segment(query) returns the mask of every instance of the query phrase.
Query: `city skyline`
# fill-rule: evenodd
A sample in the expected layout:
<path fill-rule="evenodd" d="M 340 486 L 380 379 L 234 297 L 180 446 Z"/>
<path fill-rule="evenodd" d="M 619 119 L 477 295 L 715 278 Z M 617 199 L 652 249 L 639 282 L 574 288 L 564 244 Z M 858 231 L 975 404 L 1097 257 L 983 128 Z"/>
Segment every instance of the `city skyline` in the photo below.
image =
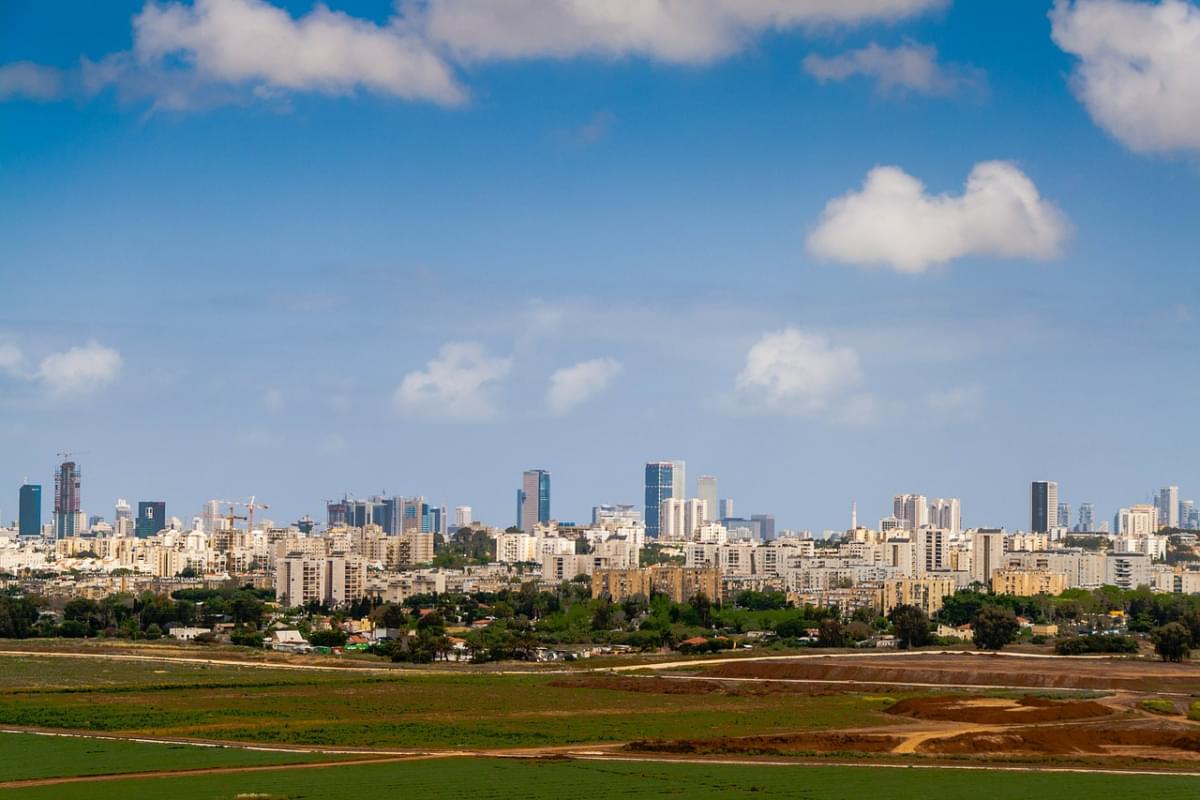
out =
<path fill-rule="evenodd" d="M 656 538 L 665 500 L 700 501 L 695 516 L 705 522 L 754 521 L 756 529 L 768 524 L 773 538 L 776 529 L 808 532 L 817 535 L 846 532 L 856 524 L 866 528 L 897 526 L 904 531 L 927 527 L 942 528 L 955 535 L 966 529 L 1002 529 L 1043 533 L 1055 528 L 1073 531 L 1120 531 L 1122 518 L 1146 508 L 1153 519 L 1147 530 L 1157 527 L 1189 527 L 1188 513 L 1195 514 L 1195 500 L 1182 496 L 1179 485 L 1169 484 L 1147 494 L 1142 500 L 1114 504 L 1112 516 L 1096 515 L 1094 501 L 1079 501 L 1077 517 L 1070 517 L 1071 503 L 1060 502 L 1058 481 L 1035 480 L 1028 484 L 1027 525 L 1006 526 L 990 521 L 962 521 L 962 498 L 903 493 L 895 494 L 877 517 L 860 513 L 862 505 L 871 508 L 871 501 L 850 503 L 847 527 L 817 528 L 794 522 L 778 525 L 770 508 L 756 509 L 740 517 L 732 516 L 733 497 L 720 497 L 715 511 L 705 494 L 716 493 L 717 475 L 698 475 L 694 492 L 686 492 L 686 459 L 644 463 L 642 511 L 650 538 Z M 388 534 L 411 529 L 436 532 L 449 531 L 451 506 L 428 504 L 424 495 L 390 496 L 385 492 L 359 496 L 345 491 L 341 500 L 323 500 L 325 517 L 319 507 L 272 519 L 277 525 L 292 526 L 323 517 L 329 526 L 379 524 Z M 510 526 L 529 532 L 536 523 L 559 522 L 583 525 L 601 507 L 638 508 L 637 504 L 614 503 L 608 499 L 592 498 L 584 514 L 558 516 L 551 513 L 550 471 L 541 469 L 526 469 L 517 493 L 516 521 Z M 90 527 L 89 519 L 110 520 L 83 501 L 81 465 L 72 460 L 61 463 L 55 471 L 54 510 L 50 517 L 52 527 L 69 537 Z M 224 505 L 247 507 L 247 502 L 206 499 L 197 505 L 200 511 L 166 516 L 166 502 L 139 500 L 137 518 L 131 521 L 131 529 L 140 539 L 160 531 L 172 516 L 185 525 L 197 518 L 211 529 L 213 520 L 226 518 L 219 510 Z M 44 517 L 40 485 L 26 481 L 18 487 L 18 513 L 10 522 L 25 535 L 25 521 Z M 456 527 L 465 513 L 475 521 L 503 528 L 503 516 L 479 518 L 472 505 L 453 505 Z M 123 495 L 107 507 L 115 508 L 112 523 L 131 510 Z M 73 504 L 75 523 L 60 515 L 58 509 L 62 503 Z M 250 496 L 249 506 L 270 509 Z M 0 528 L 8 522 L 0 515 Z M 1065 508 L 1068 516 L 1064 525 L 1062 515 Z"/>
<path fill-rule="evenodd" d="M 1200 194 L 1198 119 L 1162 17 L 1185 33 L 1200 28 L 1195 2 L 1114 2 L 1102 21 L 1089 3 L 916 0 L 853 5 L 831 19 L 791 6 L 781 17 L 758 17 L 736 5 L 691 22 L 670 17 L 625 36 L 566 13 L 547 39 L 529 40 L 496 21 L 481 41 L 450 41 L 431 18 L 404 20 L 391 0 L 329 2 L 337 48 L 410 22 L 435 80 L 353 67 L 329 76 L 315 55 L 297 72 L 262 53 L 297 52 L 317 7 L 307 0 L 211 0 L 197 4 L 119 0 L 70 7 L 71 26 L 46 3 L 7 11 L 0 32 L 0 276 L 9 302 L 0 314 L 0 478 L 51 485 L 52 453 L 69 447 L 87 466 L 91 499 L 141 495 L 187 509 L 204 496 L 266 496 L 291 518 L 345 492 L 411 491 L 472 504 L 481 517 L 511 519 L 513 476 L 535 463 L 555 474 L 558 513 L 582 516 L 593 502 L 639 502 L 639 462 L 675 455 L 720 478 L 723 496 L 816 530 L 843 528 L 852 502 L 874 520 L 898 490 L 961 498 L 969 519 L 1024 528 L 1030 478 L 1056 475 L 1067 503 L 1095 502 L 1101 519 L 1161 484 L 1200 485 L 1185 426 L 1200 396 L 1200 278 L 1193 268 Z M 241 60 L 219 12 L 244 13 L 280 46 Z M 1137 84 L 1099 85 L 1101 74 L 1117 82 L 1147 75 L 1158 100 L 1139 106 Z M 1136 31 L 1136 70 L 1109 45 Z M 1123 370 L 1169 377 L 1162 385 L 1114 380 Z M 1101 88 L 1133 105 L 1100 103 Z"/>

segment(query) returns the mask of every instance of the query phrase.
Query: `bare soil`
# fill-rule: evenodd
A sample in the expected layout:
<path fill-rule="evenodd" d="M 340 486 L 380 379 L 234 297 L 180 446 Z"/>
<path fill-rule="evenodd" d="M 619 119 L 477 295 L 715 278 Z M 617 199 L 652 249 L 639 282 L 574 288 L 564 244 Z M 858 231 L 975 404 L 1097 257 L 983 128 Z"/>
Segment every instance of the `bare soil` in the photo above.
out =
<path fill-rule="evenodd" d="M 885 709 L 888 714 L 927 720 L 951 721 L 987 725 L 1017 725 L 1069 721 L 1108 716 L 1114 713 L 1113 707 L 1093 701 L 1060 701 L 1028 696 L 1015 700 L 999 698 L 980 699 L 957 696 L 938 696 L 913 698 L 902 700 Z"/>

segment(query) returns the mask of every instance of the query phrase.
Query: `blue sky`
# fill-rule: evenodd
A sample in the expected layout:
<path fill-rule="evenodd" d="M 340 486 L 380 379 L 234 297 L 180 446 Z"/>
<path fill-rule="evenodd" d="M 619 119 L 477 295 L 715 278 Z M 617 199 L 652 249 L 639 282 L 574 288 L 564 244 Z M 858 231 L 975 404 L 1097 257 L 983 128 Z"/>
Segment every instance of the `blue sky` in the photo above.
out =
<path fill-rule="evenodd" d="M 508 2 L 507 19 L 473 26 L 478 0 L 436 0 L 398 10 L 388 2 L 287 3 L 278 14 L 258 0 L 202 0 L 198 3 L 5 3 L 0 13 L 0 470 L 11 487 L 0 508 L 10 520 L 23 476 L 49 484 L 57 450 L 72 450 L 84 468 L 84 507 L 109 517 L 115 498 L 167 500 L 169 513 L 190 517 L 208 497 L 258 495 L 280 521 L 322 512 L 325 498 L 385 491 L 474 507 L 485 520 L 510 525 L 521 469 L 551 469 L 556 518 L 585 520 L 595 502 L 639 502 L 644 461 L 683 457 L 690 476 L 714 473 L 740 513 L 775 513 L 781 527 L 816 530 L 846 526 L 852 500 L 867 520 L 886 514 L 893 492 L 962 497 L 965 524 L 1022 526 L 1030 479 L 1057 479 L 1067 502 L 1094 501 L 1102 518 L 1168 482 L 1198 496 L 1194 417 L 1200 393 L 1200 286 L 1195 259 L 1200 202 L 1200 51 L 1177 40 L 1200 41 L 1200 7 L 1189 0 L 1066 3 L 912 0 L 723 3 L 639 23 L 612 3 L 609 28 L 573 18 L 556 3 Z"/>

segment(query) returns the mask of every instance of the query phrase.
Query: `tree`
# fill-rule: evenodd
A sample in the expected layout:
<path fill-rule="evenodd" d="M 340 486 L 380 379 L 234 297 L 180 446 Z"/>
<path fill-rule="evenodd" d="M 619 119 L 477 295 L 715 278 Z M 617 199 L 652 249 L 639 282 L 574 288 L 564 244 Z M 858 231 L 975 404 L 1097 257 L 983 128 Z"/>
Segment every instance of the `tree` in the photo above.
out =
<path fill-rule="evenodd" d="M 348 636 L 346 632 L 339 629 L 332 629 L 328 630 L 316 631 L 309 635 L 309 643 L 315 647 L 321 646 L 328 647 L 341 647 L 346 643 Z"/>
<path fill-rule="evenodd" d="M 1187 627 L 1177 622 L 1172 622 L 1152 630 L 1151 638 L 1154 643 L 1156 653 L 1160 656 L 1163 661 L 1180 662 L 1188 658 L 1190 651 L 1189 646 L 1191 638 L 1191 634 Z"/>
<path fill-rule="evenodd" d="M 973 621 L 973 639 L 975 646 L 979 648 L 998 651 L 1013 640 L 1021 628 L 1012 609 L 991 605 L 985 605 L 979 609 Z"/>
<path fill-rule="evenodd" d="M 845 647 L 847 637 L 839 620 L 835 618 L 830 618 L 820 622 L 817 645 L 819 647 Z"/>
<path fill-rule="evenodd" d="M 895 607 L 888 616 L 901 649 L 924 646 L 930 642 L 929 617 L 922 609 L 913 605 L 903 604 Z"/>

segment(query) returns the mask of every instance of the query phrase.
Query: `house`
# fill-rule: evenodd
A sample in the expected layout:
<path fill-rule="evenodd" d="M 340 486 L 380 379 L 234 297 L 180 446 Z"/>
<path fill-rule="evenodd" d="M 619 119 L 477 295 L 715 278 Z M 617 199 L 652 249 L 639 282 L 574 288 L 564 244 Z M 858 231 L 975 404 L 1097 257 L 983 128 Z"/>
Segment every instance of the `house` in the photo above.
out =
<path fill-rule="evenodd" d="M 304 653 L 309 652 L 313 649 L 299 632 L 293 629 L 281 629 L 270 632 L 265 643 L 271 649 L 280 651 Z"/>
<path fill-rule="evenodd" d="M 973 631 L 970 624 L 966 624 L 955 627 L 939 624 L 937 628 L 936 635 L 940 638 L 954 638 L 963 641 L 971 641 L 973 637 Z"/>
<path fill-rule="evenodd" d="M 209 628 L 189 626 L 173 623 L 166 626 L 168 636 L 180 641 L 192 641 L 198 636 L 213 633 Z"/>
<path fill-rule="evenodd" d="M 1058 635 L 1059 629 L 1057 625 L 1052 623 L 1036 624 L 1031 625 L 1031 633 L 1035 636 L 1042 636 L 1053 637 Z"/>

